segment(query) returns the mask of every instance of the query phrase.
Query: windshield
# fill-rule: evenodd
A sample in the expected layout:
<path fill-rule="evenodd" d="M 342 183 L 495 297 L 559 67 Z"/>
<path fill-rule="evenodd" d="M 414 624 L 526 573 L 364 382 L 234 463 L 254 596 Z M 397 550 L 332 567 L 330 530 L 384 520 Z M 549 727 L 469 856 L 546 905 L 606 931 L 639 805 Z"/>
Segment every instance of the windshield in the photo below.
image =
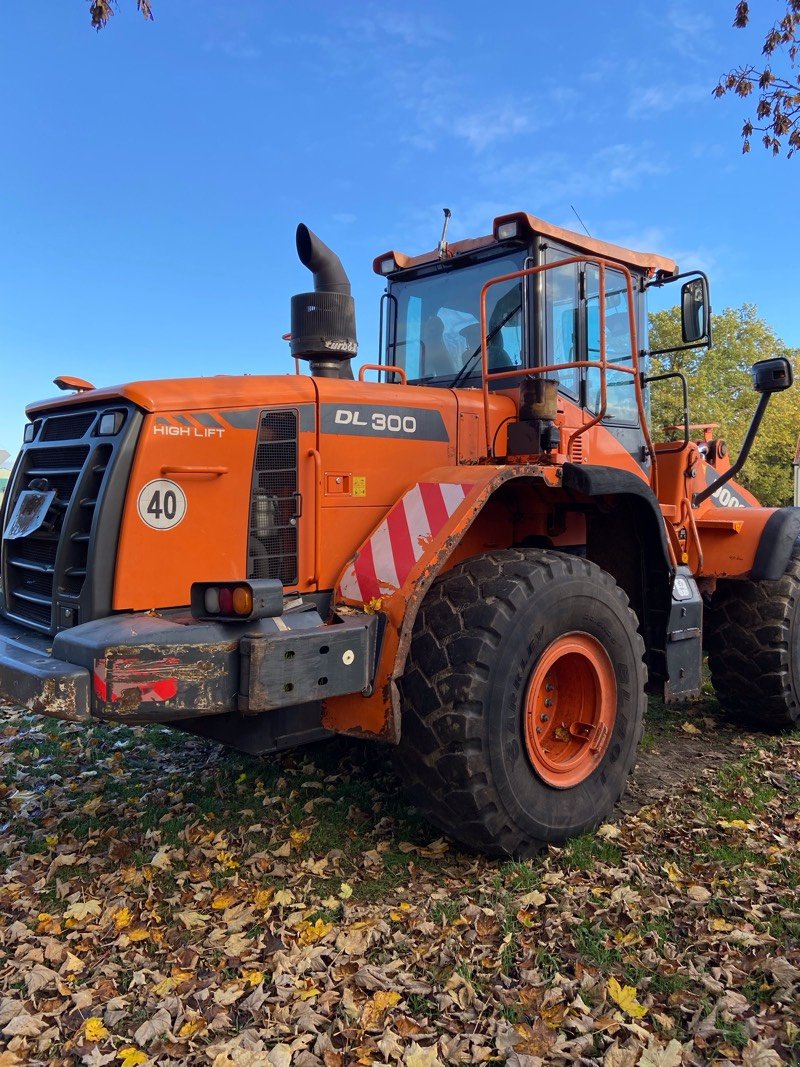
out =
<path fill-rule="evenodd" d="M 526 252 L 521 250 L 515 254 L 476 263 L 472 266 L 441 270 L 434 274 L 412 280 L 392 282 L 390 290 L 387 362 L 405 369 L 408 380 L 450 384 L 456 379 L 480 373 L 480 291 L 490 279 L 523 269 Z M 522 279 L 517 278 L 492 287 L 487 294 L 487 327 L 489 368 L 493 370 L 512 369 L 524 363 L 524 337 L 522 307 L 523 290 Z"/>

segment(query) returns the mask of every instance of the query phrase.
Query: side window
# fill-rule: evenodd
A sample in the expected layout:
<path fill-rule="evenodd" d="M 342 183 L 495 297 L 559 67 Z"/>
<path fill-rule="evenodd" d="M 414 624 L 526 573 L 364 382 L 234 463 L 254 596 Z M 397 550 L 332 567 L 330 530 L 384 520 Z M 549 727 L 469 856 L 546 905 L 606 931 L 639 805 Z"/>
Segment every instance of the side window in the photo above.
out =
<path fill-rule="evenodd" d="M 578 273 L 578 264 L 574 263 L 544 271 L 545 325 L 545 346 L 549 363 L 556 364 L 579 360 L 578 347 L 579 298 Z M 553 372 L 553 377 L 558 380 L 560 389 L 577 398 L 580 392 L 580 367 Z M 557 253 L 557 258 L 565 258 L 564 253 Z"/>
<path fill-rule="evenodd" d="M 408 300 L 404 309 L 404 322 L 398 332 L 399 336 L 395 342 L 395 347 L 398 352 L 398 363 L 404 367 L 409 379 L 416 379 L 421 376 L 422 358 L 422 301 L 419 296 L 411 295 Z"/>
<path fill-rule="evenodd" d="M 618 271 L 605 269 L 605 337 L 607 362 L 631 366 L 632 347 L 625 275 Z M 638 417 L 633 374 L 608 369 L 606 376 L 607 400 L 606 416 L 621 422 L 636 422 Z M 587 359 L 600 360 L 600 346 L 599 269 L 590 263 L 585 272 L 587 339 Z M 598 368 L 588 368 L 587 373 L 586 405 L 595 413 L 600 407 L 600 372 Z"/>

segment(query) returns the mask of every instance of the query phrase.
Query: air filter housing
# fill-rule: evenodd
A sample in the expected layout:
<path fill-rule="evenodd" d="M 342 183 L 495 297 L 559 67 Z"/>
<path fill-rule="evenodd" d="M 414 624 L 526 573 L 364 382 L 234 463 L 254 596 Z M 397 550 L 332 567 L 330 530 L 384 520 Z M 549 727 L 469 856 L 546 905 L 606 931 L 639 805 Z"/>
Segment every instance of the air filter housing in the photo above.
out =
<path fill-rule="evenodd" d="M 350 360 L 357 352 L 357 345 L 354 302 L 348 277 L 338 257 L 312 232 L 303 224 L 299 224 L 296 236 L 298 255 L 302 263 L 310 269 L 314 276 L 315 291 L 294 295 L 291 301 L 291 351 L 293 356 L 309 361 L 312 374 L 321 377 L 353 378 Z"/>

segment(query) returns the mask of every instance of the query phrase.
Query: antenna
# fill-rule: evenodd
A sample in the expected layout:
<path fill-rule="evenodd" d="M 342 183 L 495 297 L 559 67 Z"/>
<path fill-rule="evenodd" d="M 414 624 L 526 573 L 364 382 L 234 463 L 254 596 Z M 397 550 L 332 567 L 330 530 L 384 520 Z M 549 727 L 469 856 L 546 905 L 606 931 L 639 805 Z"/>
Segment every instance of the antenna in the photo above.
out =
<path fill-rule="evenodd" d="M 438 254 L 440 259 L 443 259 L 447 253 L 447 244 L 446 235 L 451 214 L 450 208 L 443 208 L 444 220 L 441 238 L 438 247 Z"/>
<path fill-rule="evenodd" d="M 582 219 L 573 205 L 570 205 L 571 209 L 578 219 L 586 234 L 586 235 L 591 237 L 591 234 L 589 232 Z"/>

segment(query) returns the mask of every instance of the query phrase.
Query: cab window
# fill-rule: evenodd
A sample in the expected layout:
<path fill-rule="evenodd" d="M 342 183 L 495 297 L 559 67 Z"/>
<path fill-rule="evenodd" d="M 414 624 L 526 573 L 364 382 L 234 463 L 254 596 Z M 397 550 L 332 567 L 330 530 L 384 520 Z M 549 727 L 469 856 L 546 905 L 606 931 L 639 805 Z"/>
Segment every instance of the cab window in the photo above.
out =
<path fill-rule="evenodd" d="M 605 328 L 606 358 L 609 364 L 622 364 L 632 367 L 632 344 L 625 277 L 621 272 L 605 268 Z M 607 404 L 606 417 L 615 421 L 635 423 L 638 418 L 633 374 L 608 369 L 606 373 Z M 600 360 L 600 329 L 599 268 L 593 264 L 588 264 L 585 271 L 587 338 L 587 360 Z M 586 378 L 586 407 L 596 413 L 601 405 L 600 389 L 601 379 L 599 368 L 588 368 Z"/>
<path fill-rule="evenodd" d="M 481 331 L 480 326 L 480 292 L 487 280 L 523 269 L 524 253 L 522 249 L 518 254 L 492 259 L 391 284 L 391 319 L 388 332 L 388 363 L 405 368 L 409 381 L 447 385 L 463 371 L 463 379 L 480 374 Z M 522 280 L 517 278 L 490 287 L 486 301 L 488 362 L 491 370 L 511 369 L 524 365 L 525 351 Z"/>

